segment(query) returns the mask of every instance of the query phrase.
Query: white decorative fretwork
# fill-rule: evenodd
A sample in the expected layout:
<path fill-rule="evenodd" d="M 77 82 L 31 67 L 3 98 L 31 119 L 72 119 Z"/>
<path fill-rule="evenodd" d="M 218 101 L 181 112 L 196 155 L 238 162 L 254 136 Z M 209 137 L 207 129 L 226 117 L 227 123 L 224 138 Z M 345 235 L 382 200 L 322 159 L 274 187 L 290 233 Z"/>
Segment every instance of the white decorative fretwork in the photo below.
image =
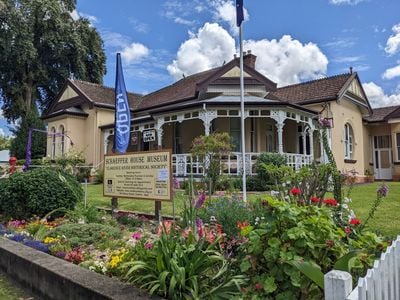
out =
<path fill-rule="evenodd" d="M 210 132 L 211 122 L 215 119 L 217 118 L 217 110 L 204 110 L 199 112 L 199 119 L 203 121 L 204 128 L 205 132 L 205 135 L 208 136 Z"/>

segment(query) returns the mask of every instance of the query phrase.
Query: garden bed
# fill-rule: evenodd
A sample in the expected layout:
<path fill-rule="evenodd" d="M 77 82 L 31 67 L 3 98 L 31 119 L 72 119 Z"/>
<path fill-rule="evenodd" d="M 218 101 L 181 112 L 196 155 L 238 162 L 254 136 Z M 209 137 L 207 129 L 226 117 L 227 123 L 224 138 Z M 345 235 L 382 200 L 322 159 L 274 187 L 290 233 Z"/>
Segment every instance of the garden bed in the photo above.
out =
<path fill-rule="evenodd" d="M 46 254 L 16 242 L 0 237 L 0 268 L 13 278 L 37 294 L 43 299 L 58 299 L 63 300 L 68 299 L 81 300 L 97 299 L 95 300 L 110 299 L 162 299 L 157 297 L 150 297 L 147 293 L 136 288 L 131 285 L 124 284 L 115 279 L 103 276 L 57 258 Z"/>

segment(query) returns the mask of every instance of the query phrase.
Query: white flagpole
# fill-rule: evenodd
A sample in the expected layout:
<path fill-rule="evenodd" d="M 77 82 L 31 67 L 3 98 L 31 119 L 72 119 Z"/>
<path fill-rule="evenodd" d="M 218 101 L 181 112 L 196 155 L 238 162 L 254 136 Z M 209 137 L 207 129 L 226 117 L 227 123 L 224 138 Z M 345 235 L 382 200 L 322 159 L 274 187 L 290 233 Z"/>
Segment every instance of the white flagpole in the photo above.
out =
<path fill-rule="evenodd" d="M 242 27 L 242 23 L 239 28 L 240 50 L 240 89 L 241 111 L 241 139 L 242 161 L 242 181 L 243 189 L 242 187 L 243 195 L 243 201 L 247 203 L 246 184 L 246 180 L 245 157 L 245 120 L 244 97 L 244 87 L 243 64 L 243 46 Z"/>

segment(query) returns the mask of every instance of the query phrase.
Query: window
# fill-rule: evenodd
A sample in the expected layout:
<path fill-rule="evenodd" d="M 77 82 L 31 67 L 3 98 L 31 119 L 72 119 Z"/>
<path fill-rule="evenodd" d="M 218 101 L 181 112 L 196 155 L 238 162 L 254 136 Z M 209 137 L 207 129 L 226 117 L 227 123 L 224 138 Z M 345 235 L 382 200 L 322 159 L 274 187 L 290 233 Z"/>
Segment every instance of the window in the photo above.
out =
<path fill-rule="evenodd" d="M 396 142 L 397 156 L 397 160 L 400 161 L 400 133 L 396 133 Z"/>
<path fill-rule="evenodd" d="M 52 127 L 51 130 L 51 134 L 52 132 L 51 137 L 52 141 L 51 148 L 51 158 L 53 159 L 55 158 L 56 146 L 56 134 L 55 136 L 56 131 L 55 127 Z"/>
<path fill-rule="evenodd" d="M 344 128 L 344 149 L 345 159 L 353 159 L 353 146 L 354 138 L 353 131 L 351 125 L 347 123 Z"/>
<path fill-rule="evenodd" d="M 60 137 L 61 141 L 60 146 L 60 150 L 61 156 L 64 156 L 65 150 L 65 138 L 64 133 L 65 135 L 65 130 L 63 125 L 60 125 L 60 127 L 59 131 L 61 135 Z"/>
<path fill-rule="evenodd" d="M 257 152 L 257 129 L 256 131 L 257 125 L 256 121 L 257 122 L 256 118 L 251 118 L 250 121 L 250 138 L 251 148 L 251 152 Z"/>
<path fill-rule="evenodd" d="M 240 118 L 229 118 L 230 125 L 230 129 L 229 134 L 230 132 L 231 139 L 233 146 L 233 151 L 236 152 L 240 152 L 241 150 L 241 132 L 240 128 L 241 120 Z"/>

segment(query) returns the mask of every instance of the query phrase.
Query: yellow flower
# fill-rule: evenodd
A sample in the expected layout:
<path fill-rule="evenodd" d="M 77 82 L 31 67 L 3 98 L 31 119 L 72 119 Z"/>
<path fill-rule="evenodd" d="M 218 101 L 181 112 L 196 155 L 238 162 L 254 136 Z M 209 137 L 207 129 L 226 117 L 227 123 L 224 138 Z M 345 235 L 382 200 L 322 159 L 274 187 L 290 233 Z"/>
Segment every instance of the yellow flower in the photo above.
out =
<path fill-rule="evenodd" d="M 43 240 L 43 243 L 48 244 L 56 243 L 60 242 L 60 239 L 57 238 L 47 237 Z"/>

